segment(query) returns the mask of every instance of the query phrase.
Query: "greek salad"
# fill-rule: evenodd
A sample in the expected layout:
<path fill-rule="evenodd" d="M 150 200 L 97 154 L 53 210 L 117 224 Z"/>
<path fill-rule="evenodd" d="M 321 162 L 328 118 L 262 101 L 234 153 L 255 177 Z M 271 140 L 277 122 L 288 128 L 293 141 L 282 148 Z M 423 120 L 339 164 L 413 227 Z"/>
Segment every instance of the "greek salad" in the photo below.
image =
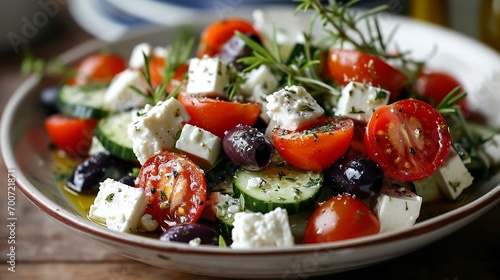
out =
<path fill-rule="evenodd" d="M 427 68 L 426 62 L 412 60 L 411 53 L 397 49 L 382 35 L 376 16 L 384 7 L 364 12 L 349 10 L 350 3 L 344 4 L 333 1 L 327 6 L 316 0 L 301 0 L 296 12 L 311 12 L 311 26 L 278 26 L 262 11 L 254 11 L 253 21 L 237 18 L 228 18 L 209 24 L 197 40 L 183 36 L 167 47 L 153 46 L 146 42 L 136 45 L 127 59 L 108 52 L 95 53 L 84 58 L 61 86 L 48 104 L 57 110 L 45 120 L 46 131 L 60 158 L 76 161 L 67 177 L 63 177 L 65 192 L 92 199 L 85 214 L 91 220 L 112 230 L 147 235 L 168 242 L 184 242 L 194 246 L 209 244 L 233 248 L 281 247 L 343 240 L 412 227 L 421 215 L 423 204 L 439 201 L 459 200 L 475 180 L 483 180 L 500 161 L 500 135 L 485 127 L 472 123 L 475 113 L 469 111 L 460 82 L 450 75 Z M 312 26 L 319 21 L 325 35 L 315 36 Z M 357 28 L 361 24 L 371 27 L 362 32 Z"/>

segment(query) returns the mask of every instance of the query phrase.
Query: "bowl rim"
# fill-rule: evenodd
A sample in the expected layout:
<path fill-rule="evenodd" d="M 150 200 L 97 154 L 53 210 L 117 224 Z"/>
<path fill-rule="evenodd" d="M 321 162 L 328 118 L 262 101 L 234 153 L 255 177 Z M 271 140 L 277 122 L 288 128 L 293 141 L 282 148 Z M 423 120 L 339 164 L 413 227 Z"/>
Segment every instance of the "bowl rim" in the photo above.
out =
<path fill-rule="evenodd" d="M 81 216 L 62 208 L 38 190 L 22 173 L 15 156 L 16 145 L 10 131 L 15 126 L 14 113 L 27 97 L 34 94 L 33 90 L 41 81 L 41 77 L 33 75 L 24 81 L 7 102 L 2 115 L 0 126 L 0 150 L 7 169 L 16 171 L 16 182 L 24 195 L 41 210 L 57 221 L 68 227 L 76 229 L 82 236 L 91 235 L 115 243 L 135 247 L 160 251 L 164 253 L 174 252 L 181 254 L 226 255 L 236 255 L 243 256 L 263 255 L 270 256 L 277 255 L 298 254 L 316 251 L 351 249 L 377 245 L 389 242 L 400 241 L 430 234 L 434 231 L 453 224 L 463 219 L 484 213 L 500 201 L 500 184 L 496 184 L 492 189 L 482 196 L 462 206 L 433 218 L 417 223 L 411 228 L 348 240 L 310 245 L 301 244 L 288 248 L 267 248 L 246 250 L 242 249 L 226 249 L 213 246 L 201 246 L 195 247 L 180 243 L 166 243 L 152 238 L 126 233 L 116 232 L 96 224 Z M 85 55 L 113 43 L 103 42 L 96 39 L 92 39 L 67 51 L 60 55 L 60 59 L 64 63 L 75 61 Z M 153 33 L 171 28 L 166 26 L 151 28 L 133 33 L 119 41 L 132 39 L 138 35 L 144 35 L 149 32 Z"/>

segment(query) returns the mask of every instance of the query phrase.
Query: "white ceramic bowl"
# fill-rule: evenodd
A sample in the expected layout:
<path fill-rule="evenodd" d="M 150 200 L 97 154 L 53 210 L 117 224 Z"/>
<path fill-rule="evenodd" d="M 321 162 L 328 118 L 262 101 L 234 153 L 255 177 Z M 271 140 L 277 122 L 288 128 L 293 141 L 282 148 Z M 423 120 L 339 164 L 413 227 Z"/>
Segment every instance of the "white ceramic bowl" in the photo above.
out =
<path fill-rule="evenodd" d="M 51 170 L 52 156 L 48 148 L 49 141 L 43 127 L 44 112 L 38 102 L 39 91 L 48 84 L 42 82 L 36 77 L 31 77 L 16 91 L 6 107 L 1 120 L 0 143 L 6 166 L 16 172 L 19 187 L 28 199 L 49 215 L 71 230 L 114 252 L 151 265 L 197 274 L 236 278 L 281 278 L 285 279 L 320 275 L 359 268 L 393 258 L 427 245 L 466 225 L 493 207 L 500 200 L 500 173 L 487 182 L 478 182 L 467 190 L 463 205 L 449 212 L 419 223 L 408 229 L 344 241 L 314 245 L 299 245 L 291 248 L 281 249 L 238 250 L 204 246 L 194 247 L 184 244 L 161 242 L 155 239 L 136 235 L 111 231 L 90 221 L 76 211 L 56 186 Z M 490 125 L 500 126 L 500 118 L 497 114 L 497 109 L 500 105 L 499 97 L 492 93 L 500 91 L 500 57 L 493 51 L 474 41 L 447 30 L 397 17 L 387 15 L 382 20 L 383 27 L 399 25 L 399 30 L 395 38 L 400 48 L 415 50 L 415 56 L 425 56 L 437 45 L 439 49 L 429 64 L 451 72 L 459 78 L 470 93 L 470 100 L 487 118 Z M 138 33 L 115 43 L 106 43 L 91 41 L 61 55 L 61 59 L 66 62 L 75 61 L 99 49 L 111 49 L 126 56 L 137 42 L 147 41 L 154 45 L 165 45 L 175 28 L 165 28 Z M 195 29 L 201 30 L 204 22 L 194 25 Z"/>

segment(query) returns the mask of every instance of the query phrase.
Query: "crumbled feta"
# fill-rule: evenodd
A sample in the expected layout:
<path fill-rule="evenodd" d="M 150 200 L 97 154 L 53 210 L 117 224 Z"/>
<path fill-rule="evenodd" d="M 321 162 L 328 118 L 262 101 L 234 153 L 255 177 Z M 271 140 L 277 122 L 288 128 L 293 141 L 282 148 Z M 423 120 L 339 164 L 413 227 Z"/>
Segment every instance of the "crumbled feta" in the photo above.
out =
<path fill-rule="evenodd" d="M 102 152 L 107 152 L 107 151 L 102 144 L 97 138 L 98 137 L 94 136 L 92 137 L 91 146 L 89 152 L 89 154 L 90 156 L 95 155 Z"/>
<path fill-rule="evenodd" d="M 270 247 L 290 247 L 294 245 L 294 238 L 291 231 L 286 210 L 284 209 L 278 208 L 266 214 L 259 213 L 241 212 L 236 213 L 234 217 L 235 219 L 233 225 L 232 236 L 233 242 L 231 246 L 233 248 L 244 249 Z"/>
<path fill-rule="evenodd" d="M 373 112 L 377 109 L 388 104 L 390 92 L 381 88 L 356 82 L 351 82 L 342 89 L 340 98 L 339 98 L 337 106 L 336 114 L 358 120 L 366 122 L 369 120 Z"/>
<path fill-rule="evenodd" d="M 202 217 L 208 220 L 215 221 L 217 217 L 224 217 L 227 219 L 231 218 L 236 213 L 242 211 L 240 205 L 240 201 L 238 198 L 234 198 L 231 194 L 226 194 L 215 191 L 212 189 L 210 196 L 206 203 L 206 207 L 205 207 L 203 212 Z"/>
<path fill-rule="evenodd" d="M 150 214 L 144 214 L 141 218 L 140 220 L 140 224 L 139 229 L 145 232 L 149 232 L 154 231 L 158 228 L 159 224 Z"/>
<path fill-rule="evenodd" d="M 129 68 L 134 69 L 141 69 L 144 65 L 145 61 L 144 60 L 144 55 L 148 58 L 151 54 L 152 48 L 150 44 L 143 42 L 144 43 L 137 44 L 133 49 L 130 56 L 129 61 Z"/>
<path fill-rule="evenodd" d="M 288 130 L 295 130 L 313 121 L 323 115 L 324 111 L 323 109 L 316 101 L 306 90 L 306 89 L 300 86 L 288 86 L 266 97 L 268 104 L 266 105 L 267 113 L 271 120 L 274 120 L 279 127 Z"/>
<path fill-rule="evenodd" d="M 142 74 L 138 70 L 126 69 L 115 76 L 106 90 L 104 98 L 106 109 L 112 112 L 115 112 L 143 106 L 147 103 L 146 97 L 138 93 L 130 87 L 135 87 L 139 89 L 143 88 Z"/>
<path fill-rule="evenodd" d="M 246 189 L 252 189 L 257 188 L 265 184 L 265 182 L 262 178 L 258 177 L 252 177 L 248 180 L 247 184 Z"/>
<path fill-rule="evenodd" d="M 182 129 L 180 137 L 175 146 L 178 150 L 186 154 L 194 161 L 202 167 L 209 168 L 215 164 L 221 155 L 222 147 L 222 140 L 218 137 L 210 132 L 198 127 L 186 123 Z"/>
<path fill-rule="evenodd" d="M 93 203 L 90 207 L 89 216 L 94 221 L 105 224 L 110 229 L 123 232 L 130 232 L 135 231 L 144 212 L 146 207 L 147 201 L 144 190 L 141 188 L 134 188 L 109 178 L 100 184 L 99 191 Z"/>
<path fill-rule="evenodd" d="M 182 105 L 174 97 L 167 100 L 158 102 L 155 106 L 146 105 L 143 110 L 139 111 L 136 116 L 128 126 L 128 134 L 133 143 L 133 150 L 138 160 L 142 164 L 151 156 L 162 151 L 171 149 L 175 144 L 177 132 L 181 130 L 183 123 L 189 121 L 190 117 Z"/>
<path fill-rule="evenodd" d="M 372 207 L 380 222 L 380 232 L 386 232 L 405 228 L 413 226 L 419 215 L 422 202 L 422 198 L 419 196 L 404 188 L 397 188 L 383 187 L 381 191 L 376 196 L 372 198 Z"/>
<path fill-rule="evenodd" d="M 186 94 L 192 94 L 208 96 L 215 96 L 228 97 L 225 88 L 229 83 L 230 70 L 230 66 L 215 56 L 214 58 L 205 55 L 203 58 L 194 58 L 190 60 L 188 72 L 188 81 L 186 87 Z"/>

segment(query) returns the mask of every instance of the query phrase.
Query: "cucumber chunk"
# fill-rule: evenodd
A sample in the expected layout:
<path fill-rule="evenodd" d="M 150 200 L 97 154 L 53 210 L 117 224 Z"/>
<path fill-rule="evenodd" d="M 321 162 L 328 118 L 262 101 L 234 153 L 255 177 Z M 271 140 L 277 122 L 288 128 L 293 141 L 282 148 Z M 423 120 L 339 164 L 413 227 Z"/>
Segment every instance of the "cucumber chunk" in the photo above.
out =
<path fill-rule="evenodd" d="M 65 115 L 71 117 L 87 119 L 91 118 L 95 118 L 99 119 L 108 116 L 109 112 L 105 108 L 104 96 L 106 92 L 106 86 L 76 86 L 64 85 L 59 91 L 56 105 L 59 111 Z"/>
<path fill-rule="evenodd" d="M 293 214 L 307 209 L 314 206 L 315 201 L 320 192 L 323 181 L 323 174 L 305 171 L 283 163 L 273 163 L 268 167 L 259 171 L 250 171 L 243 169 L 236 170 L 233 181 L 235 196 L 240 198 L 247 211 L 266 213 L 280 207 L 286 209 L 289 214 Z"/>
<path fill-rule="evenodd" d="M 129 161 L 138 161 L 133 151 L 133 143 L 127 133 L 127 125 L 132 122 L 134 112 L 127 111 L 112 115 L 109 116 L 100 120 L 97 125 L 95 134 L 98 140 L 101 142 L 102 146 L 112 154 L 122 159 Z"/>

